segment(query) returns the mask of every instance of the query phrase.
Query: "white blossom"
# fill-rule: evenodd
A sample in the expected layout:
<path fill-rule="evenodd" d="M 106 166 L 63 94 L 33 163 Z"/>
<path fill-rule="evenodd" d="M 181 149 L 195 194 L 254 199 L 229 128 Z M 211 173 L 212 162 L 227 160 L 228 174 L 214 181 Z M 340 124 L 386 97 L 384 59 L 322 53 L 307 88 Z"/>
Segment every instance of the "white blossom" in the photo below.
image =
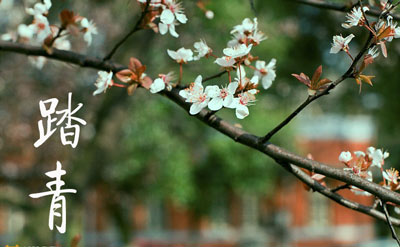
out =
<path fill-rule="evenodd" d="M 236 62 L 237 61 L 233 58 L 229 56 L 224 56 L 220 58 L 215 59 L 215 63 L 222 67 L 228 68 L 229 67 L 233 67 Z"/>
<path fill-rule="evenodd" d="M 28 26 L 24 24 L 20 24 L 17 29 L 18 35 L 22 38 L 29 40 L 31 40 L 33 37 L 34 33 L 33 26 Z"/>
<path fill-rule="evenodd" d="M 41 15 L 36 15 L 33 22 L 29 27 L 36 35 L 36 42 L 41 43 L 50 35 L 51 35 L 51 31 L 50 26 L 48 20 L 45 16 Z"/>
<path fill-rule="evenodd" d="M 195 51 L 199 54 L 195 56 L 194 55 L 194 60 L 198 60 L 203 57 L 211 53 L 212 51 L 211 49 L 204 40 L 200 40 L 199 42 L 195 42 L 194 45 Z"/>
<path fill-rule="evenodd" d="M 350 42 L 355 36 L 352 34 L 351 34 L 344 38 L 342 35 L 336 35 L 333 37 L 333 41 L 330 53 L 337 53 L 341 51 L 341 50 L 346 51 L 348 51 L 349 47 L 348 46 Z"/>
<path fill-rule="evenodd" d="M 362 25 L 363 24 L 365 20 L 363 14 L 363 12 L 365 12 L 369 10 L 369 8 L 365 6 L 364 6 L 362 10 L 361 11 L 361 7 L 354 7 L 351 12 L 352 13 L 348 13 L 346 17 L 348 19 L 342 25 L 342 27 L 347 28 L 347 29 L 353 27 L 351 26 L 355 26 Z"/>
<path fill-rule="evenodd" d="M 81 25 L 84 29 L 84 39 L 87 43 L 89 47 L 90 46 L 92 42 L 92 35 L 97 34 L 98 34 L 97 28 L 93 20 L 88 21 L 88 19 L 87 18 L 83 18 L 81 21 Z"/>
<path fill-rule="evenodd" d="M 38 69 L 41 70 L 46 63 L 47 62 L 47 58 L 43 56 L 39 56 L 35 57 L 29 56 L 31 57 L 28 57 L 29 62 Z"/>
<path fill-rule="evenodd" d="M 351 159 L 352 161 L 352 154 L 348 151 L 344 152 L 343 150 L 339 156 L 339 161 L 344 163 L 348 163 Z"/>
<path fill-rule="evenodd" d="M 231 32 L 231 34 L 238 33 L 250 33 L 257 29 L 258 27 L 258 23 L 257 18 L 254 18 L 252 22 L 249 18 L 245 18 L 240 25 L 236 25 Z"/>
<path fill-rule="evenodd" d="M 113 72 L 99 71 L 98 73 L 98 77 L 96 81 L 95 85 L 97 88 L 93 93 L 93 95 L 96 95 L 104 92 L 110 87 L 113 85 L 112 76 L 113 76 Z"/>
<path fill-rule="evenodd" d="M 240 94 L 238 98 L 234 98 L 234 102 L 233 105 L 236 109 L 235 114 L 236 112 L 236 117 L 239 119 L 243 119 L 249 115 L 249 111 L 248 106 L 255 101 L 255 95 L 257 92 L 257 90 L 256 89 L 252 89 L 250 90 Z"/>
<path fill-rule="evenodd" d="M 233 58 L 238 58 L 243 57 L 249 54 L 250 51 L 252 47 L 252 44 L 251 44 L 248 46 L 244 45 L 246 44 L 241 44 L 234 47 L 229 47 L 224 49 L 223 52 L 225 56 L 229 56 Z"/>
<path fill-rule="evenodd" d="M 264 33 L 258 30 L 258 23 L 257 18 L 254 18 L 253 21 L 248 18 L 245 18 L 240 25 L 236 25 L 231 32 L 233 36 L 232 40 L 228 42 L 228 46 L 232 47 L 242 43 L 258 45 L 259 43 L 267 38 Z"/>
<path fill-rule="evenodd" d="M 167 50 L 168 55 L 178 63 L 186 63 L 193 60 L 193 53 L 191 49 L 186 49 L 183 47 L 177 50 L 178 51 Z"/>
<path fill-rule="evenodd" d="M 37 3 L 32 7 L 34 8 L 26 8 L 26 13 L 30 15 L 36 16 L 37 15 L 46 15 L 51 7 L 52 5 L 51 0 L 44 0 L 42 4 L 42 2 Z"/>
<path fill-rule="evenodd" d="M 189 112 L 191 115 L 195 115 L 199 113 L 203 108 L 207 107 L 208 103 L 209 103 L 210 99 L 206 93 L 205 94 L 204 89 L 202 83 L 202 77 L 200 74 L 191 85 L 189 88 L 182 90 L 179 93 L 180 96 L 184 98 L 186 102 L 192 103 Z M 206 86 L 206 91 L 208 91 L 210 86 L 208 86 L 207 88 Z"/>
<path fill-rule="evenodd" d="M 382 172 L 383 177 L 391 183 L 397 185 L 398 183 L 398 175 L 399 177 L 398 171 L 393 168 L 391 169 L 385 169 L 387 170 Z"/>
<path fill-rule="evenodd" d="M 371 56 L 371 57 L 375 59 L 375 58 L 379 56 L 379 50 L 377 46 L 375 46 L 369 49 L 367 54 Z"/>
<path fill-rule="evenodd" d="M 176 20 L 183 24 L 185 24 L 187 21 L 188 20 L 186 16 L 183 12 L 183 9 L 180 2 L 178 2 L 175 0 L 165 0 L 166 6 L 167 4 L 167 9 L 164 9 L 163 12 L 167 10 L 171 11 L 171 13 L 175 16 L 173 17 L 177 19 Z"/>
<path fill-rule="evenodd" d="M 392 38 L 399 38 L 400 36 L 400 27 L 397 27 L 397 23 L 395 22 L 393 22 L 393 18 L 390 14 L 387 18 L 387 26 L 391 28 L 391 33 L 389 37 L 388 37 L 384 39 L 390 42 L 394 39 Z"/>
<path fill-rule="evenodd" d="M 208 108 L 211 110 L 216 111 L 220 110 L 222 107 L 231 108 L 235 108 L 234 101 L 234 95 L 238 86 L 238 82 L 232 82 L 226 87 L 221 89 L 220 90 L 218 86 L 212 86 L 208 87 L 206 91 L 207 95 L 211 98 L 211 100 L 208 104 Z"/>
<path fill-rule="evenodd" d="M 172 88 L 172 85 L 170 85 L 170 81 L 172 80 L 173 76 L 172 77 L 173 73 L 171 72 L 166 75 L 162 74 L 159 75 L 159 78 L 155 79 L 151 85 L 150 88 L 150 92 L 153 93 L 157 93 L 165 89 L 166 87 L 169 92 Z"/>
<path fill-rule="evenodd" d="M 255 67 L 256 67 L 255 75 L 259 77 L 261 80 L 262 85 L 264 89 L 268 89 L 272 84 L 276 77 L 275 66 L 276 68 L 276 59 L 271 59 L 271 60 L 267 65 L 265 61 L 259 61 L 261 60 L 256 61 Z"/>
<path fill-rule="evenodd" d="M 169 9 L 165 9 L 162 13 L 160 17 L 159 29 L 160 33 L 160 34 L 164 35 L 169 31 L 172 36 L 178 39 L 179 35 L 175 30 L 175 25 L 176 25 L 175 21 L 175 17 L 173 13 Z"/>
<path fill-rule="evenodd" d="M 390 156 L 388 152 L 384 152 L 380 149 L 377 149 L 371 146 L 367 148 L 367 153 L 370 159 L 372 159 L 372 161 L 371 166 L 375 166 L 379 168 L 381 168 L 384 163 L 384 159 L 385 159 Z"/>
<path fill-rule="evenodd" d="M 71 48 L 71 44 L 69 40 L 68 41 L 67 36 L 62 36 L 64 37 L 57 38 L 54 42 L 54 46 L 56 49 L 63 50 L 70 50 Z"/>
<path fill-rule="evenodd" d="M 365 157 L 365 153 L 361 151 L 355 151 L 354 154 L 355 154 L 357 158 Z"/>

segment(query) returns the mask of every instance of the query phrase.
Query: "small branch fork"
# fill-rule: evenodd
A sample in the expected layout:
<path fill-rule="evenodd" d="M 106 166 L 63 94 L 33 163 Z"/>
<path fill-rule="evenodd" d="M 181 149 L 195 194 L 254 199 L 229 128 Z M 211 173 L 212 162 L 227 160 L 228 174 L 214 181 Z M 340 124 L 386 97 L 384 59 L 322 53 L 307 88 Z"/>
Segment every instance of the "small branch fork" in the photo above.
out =
<path fill-rule="evenodd" d="M 390 229 L 392 234 L 392 238 L 396 241 L 399 247 L 400 247 L 400 241 L 393 226 L 391 217 L 390 216 L 387 209 L 387 205 L 385 201 L 381 200 L 380 199 L 380 203 L 383 209 L 386 219 L 386 221 Z"/>
<path fill-rule="evenodd" d="M 335 88 L 340 83 L 349 78 L 354 78 L 354 74 L 356 70 L 356 66 L 363 56 L 373 44 L 372 39 L 373 41 L 374 35 L 370 32 L 368 38 L 363 47 L 354 59 L 351 64 L 349 68 L 342 76 L 332 83 L 324 90 L 312 96 L 310 96 L 300 105 L 287 117 L 279 124 L 273 129 L 266 134 L 260 141 L 261 143 L 265 143 L 269 141 L 272 137 L 284 127 L 288 124 L 303 110 L 311 103 L 315 100 L 325 95 L 329 94 L 331 90 Z M 295 0 L 295 1 L 303 3 L 307 2 L 308 3 L 314 3 L 314 1 L 310 0 Z M 316 2 L 315 4 L 324 4 L 326 3 Z M 342 10 L 343 8 L 338 7 L 336 10 Z M 378 15 L 380 19 L 383 15 Z M 314 6 L 314 4 L 310 4 L 310 5 Z M 359 3 L 361 6 L 361 1 Z M 364 16 L 366 14 L 363 12 Z M 347 8 L 343 9 L 347 10 Z"/>
<path fill-rule="evenodd" d="M 122 38 L 103 59 L 103 61 L 110 60 L 115 53 L 122 44 L 132 35 L 136 32 L 142 29 L 141 25 L 147 13 L 147 11 L 150 5 L 150 1 L 152 0 L 147 0 L 145 8 L 142 13 L 140 17 L 136 23 L 133 29 Z"/>
<path fill-rule="evenodd" d="M 347 188 L 350 186 L 347 184 L 343 185 L 331 190 L 314 180 L 306 173 L 296 166 L 285 162 L 279 162 L 286 170 L 292 174 L 309 187 L 314 191 L 319 193 L 328 198 L 347 208 L 358 211 L 378 219 L 385 221 L 389 220 L 397 225 L 400 224 L 400 219 L 395 218 L 391 217 L 387 218 L 383 213 L 377 210 L 370 206 L 366 206 L 353 201 L 347 199 L 336 193 L 338 191 L 345 188 Z"/>
<path fill-rule="evenodd" d="M 349 189 L 350 187 L 350 185 L 348 184 L 345 184 L 341 185 L 333 189 L 331 189 L 331 192 L 335 193 L 341 190 L 345 189 Z"/>
<path fill-rule="evenodd" d="M 374 35 L 370 34 L 363 48 L 356 57 L 353 61 L 349 68 L 342 76 L 332 83 L 327 88 L 313 96 L 310 96 L 299 106 L 287 117 L 278 125 L 264 136 L 259 142 L 265 143 L 270 140 L 270 138 L 278 132 L 284 127 L 288 124 L 303 110 L 311 103 L 317 99 L 325 95 L 328 95 L 332 89 L 333 89 L 338 85 L 345 80 L 349 78 L 353 78 L 357 63 L 358 63 L 364 54 L 370 47 L 373 36 Z"/>

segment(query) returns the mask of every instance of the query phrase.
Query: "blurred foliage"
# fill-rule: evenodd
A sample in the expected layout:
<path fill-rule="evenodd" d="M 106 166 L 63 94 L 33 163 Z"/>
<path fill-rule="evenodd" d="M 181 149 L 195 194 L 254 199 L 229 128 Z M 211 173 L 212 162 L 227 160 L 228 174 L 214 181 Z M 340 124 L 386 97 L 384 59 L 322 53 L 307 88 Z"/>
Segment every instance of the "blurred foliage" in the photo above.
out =
<path fill-rule="evenodd" d="M 49 61 L 41 71 L 32 67 L 24 56 L 0 52 L 0 159 L 4 162 L 1 172 L 6 173 L 15 166 L 28 172 L 15 182 L 2 179 L 2 189 L 18 189 L 18 193 L 1 195 L 1 202 L 29 214 L 20 239 L 29 242 L 48 244 L 49 233 L 45 226 L 49 200 L 32 201 L 25 195 L 43 190 L 45 185 L 44 172 L 52 169 L 59 159 L 67 170 L 66 183 L 69 187 L 78 189 L 78 195 L 69 197 L 70 238 L 81 229 L 81 208 L 93 188 L 102 185 L 107 188 L 105 195 L 109 202 L 108 210 L 125 241 L 130 230 L 130 223 L 125 214 L 129 214 L 129 197 L 140 201 L 154 197 L 190 208 L 199 215 L 208 215 L 214 201 L 231 193 L 240 194 L 270 195 L 274 191 L 275 181 L 286 174 L 264 155 L 236 143 L 190 116 L 174 104 L 159 96 L 152 96 L 140 88 L 133 97 L 128 97 L 123 89 L 113 88 L 103 95 L 92 97 L 96 71 Z M 219 56 L 230 37 L 230 29 L 245 18 L 257 15 L 261 29 L 270 37 L 253 51 L 263 60 L 277 59 L 277 78 L 270 90 L 261 92 L 255 105 L 250 107 L 250 116 L 242 121 L 236 119 L 232 110 L 225 109 L 217 114 L 257 135 L 263 135 L 278 123 L 307 96 L 306 88 L 289 75 L 302 72 L 310 75 L 318 65 L 323 64 L 325 78 L 335 79 L 345 71 L 350 62 L 344 54 L 330 55 L 329 50 L 332 36 L 341 33 L 346 36 L 351 32 L 340 27 L 345 14 L 277 0 L 255 2 L 256 13 L 252 12 L 248 0 L 213 0 L 206 6 L 216 14 L 213 20 L 206 19 L 203 12 L 197 8 L 194 1 L 182 1 L 190 22 L 177 27 L 180 38 L 158 35 L 149 30 L 139 32 L 132 36 L 116 54 L 113 60 L 126 64 L 133 55 L 147 65 L 149 75 L 154 78 L 157 74 L 178 71 L 178 66 L 167 56 L 166 49 L 192 48 L 193 43 L 202 37 Z M 364 86 L 360 95 L 355 81 L 347 80 L 330 95 L 315 102 L 304 114 L 338 113 L 343 115 L 362 114 L 373 116 L 377 125 L 376 146 L 386 148 L 391 152 L 390 165 L 395 166 L 400 157 L 398 118 L 400 106 L 397 96 L 400 89 L 397 77 L 399 44 L 394 41 L 389 47 L 389 59 L 378 58 L 378 62 L 368 68 L 376 76 L 373 87 Z M 108 1 L 86 1 L 55 1 L 49 19 L 57 22 L 57 12 L 67 7 L 95 21 L 99 30 L 93 45 L 87 49 L 79 38 L 73 39 L 75 51 L 101 57 L 108 52 L 110 47 L 132 27 L 138 17 L 138 7 L 135 1 L 128 0 Z M 65 106 L 67 95 L 71 90 L 74 104 L 81 102 L 85 105 L 79 113 L 89 124 L 83 127 L 79 145 L 76 150 L 61 146 L 57 133 L 40 148 L 34 150 L 33 145 L 38 136 L 37 122 L 40 118 L 38 101 L 56 96 Z M 211 59 L 184 65 L 184 82 L 191 82 L 199 73 L 205 77 L 220 72 Z M 295 151 L 293 123 L 273 138 L 273 142 Z M 355 28 L 356 37 L 351 45 L 351 52 L 355 53 L 366 38 L 366 33 Z M 0 29 L 1 33 L 13 28 L 6 13 L 1 13 Z M 228 84 L 226 76 L 206 83 Z M 30 21 L 28 17 L 18 18 L 26 23 Z M 22 11 L 20 0 L 14 5 Z M 37 224 L 44 225 L 39 230 Z"/>

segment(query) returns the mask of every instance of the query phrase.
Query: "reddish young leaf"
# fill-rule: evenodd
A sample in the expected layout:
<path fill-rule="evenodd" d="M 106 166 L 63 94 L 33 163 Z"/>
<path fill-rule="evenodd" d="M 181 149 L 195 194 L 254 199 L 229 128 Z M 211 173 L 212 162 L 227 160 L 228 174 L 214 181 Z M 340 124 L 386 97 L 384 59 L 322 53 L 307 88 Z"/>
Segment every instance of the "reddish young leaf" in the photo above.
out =
<path fill-rule="evenodd" d="M 75 25 L 78 18 L 78 16 L 73 13 L 75 12 L 65 9 L 60 12 L 59 16 L 61 23 L 62 28 L 66 28 L 70 25 Z"/>
<path fill-rule="evenodd" d="M 300 73 L 300 75 L 296 74 L 290 74 L 293 76 L 298 80 L 307 86 L 310 86 L 311 81 L 310 80 L 308 76 L 303 73 Z"/>
<path fill-rule="evenodd" d="M 122 70 L 116 73 L 115 76 L 121 81 L 125 83 L 129 83 L 137 80 L 137 76 L 130 70 L 128 69 L 124 69 L 126 70 Z"/>
<path fill-rule="evenodd" d="M 316 83 L 319 79 L 322 73 L 322 65 L 320 65 L 315 71 L 311 80 L 311 84 L 312 84 Z"/>

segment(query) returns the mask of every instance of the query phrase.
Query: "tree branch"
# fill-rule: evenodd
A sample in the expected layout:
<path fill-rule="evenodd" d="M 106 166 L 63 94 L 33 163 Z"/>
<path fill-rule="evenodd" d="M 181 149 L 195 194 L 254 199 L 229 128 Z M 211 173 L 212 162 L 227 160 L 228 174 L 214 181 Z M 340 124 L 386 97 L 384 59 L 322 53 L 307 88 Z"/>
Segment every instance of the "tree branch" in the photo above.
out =
<path fill-rule="evenodd" d="M 299 156 L 271 143 L 259 143 L 261 138 L 247 132 L 242 129 L 235 127 L 217 116 L 211 110 L 203 109 L 196 117 L 221 133 L 242 144 L 250 147 L 263 153 L 277 161 L 294 165 L 332 178 L 357 187 L 373 194 L 385 201 L 400 204 L 400 194 L 389 190 L 385 188 L 362 178 L 342 169 L 334 168 L 330 166 Z M 16 53 L 39 56 L 44 56 L 48 58 L 78 65 L 84 67 L 89 67 L 101 70 L 117 72 L 128 67 L 109 61 L 104 61 L 99 58 L 88 57 L 74 52 L 54 49 L 52 54 L 48 54 L 43 48 L 15 43 L 0 41 L 0 51 L 16 52 Z M 185 102 L 185 100 L 179 96 L 179 89 L 175 88 L 170 91 L 163 91 L 162 94 L 166 96 L 187 111 L 189 110 L 190 104 Z"/>
<path fill-rule="evenodd" d="M 205 82 L 213 79 L 218 78 L 225 74 L 226 73 L 228 72 L 225 70 L 222 71 L 214 75 L 208 77 L 204 79 L 203 78 L 203 82 Z"/>
<path fill-rule="evenodd" d="M 349 189 L 350 187 L 350 185 L 348 184 L 345 184 L 341 185 L 335 188 L 331 189 L 331 192 L 335 193 L 341 190 L 345 189 Z"/>
<path fill-rule="evenodd" d="M 140 17 L 136 23 L 133 29 L 122 38 L 113 48 L 103 59 L 103 61 L 105 61 L 111 59 L 114 54 L 121 45 L 132 35 L 136 32 L 142 29 L 141 26 L 142 22 L 145 17 L 146 16 L 149 5 L 149 4 L 151 0 L 147 0 L 145 8 L 142 13 Z"/>
<path fill-rule="evenodd" d="M 260 141 L 264 143 L 270 140 L 270 138 L 278 132 L 284 127 L 288 124 L 303 110 L 311 103 L 317 99 L 321 97 L 330 93 L 330 91 L 346 79 L 354 77 L 353 74 L 356 69 L 357 64 L 365 53 L 371 46 L 371 42 L 374 36 L 371 32 L 364 46 L 357 55 L 346 72 L 342 76 L 332 83 L 325 89 L 323 91 L 319 92 L 312 96 L 310 96 L 299 106 L 287 117 L 278 125 L 264 136 L 264 138 Z"/>
<path fill-rule="evenodd" d="M 349 12 L 354 6 L 358 6 L 358 3 L 352 4 L 353 5 L 345 4 L 331 3 L 331 2 L 316 0 L 294 0 L 292 1 L 296 2 L 300 4 L 303 4 L 311 6 L 318 8 L 343 12 Z M 370 9 L 366 14 L 370 16 L 373 16 L 378 17 L 381 15 L 381 11 L 380 11 L 376 9 Z M 400 20 L 400 16 L 396 15 L 392 15 L 394 20 Z"/>
<path fill-rule="evenodd" d="M 293 165 L 282 162 L 281 164 L 287 171 L 291 173 L 304 183 L 309 187 L 328 198 L 347 208 L 366 214 L 380 220 L 387 221 L 388 219 L 383 213 L 377 210 L 372 207 L 366 206 L 353 201 L 349 200 L 334 192 L 328 188 L 322 185 L 313 179 L 299 168 Z M 395 218 L 391 217 L 390 219 L 396 226 L 400 226 L 400 219 Z"/>
<path fill-rule="evenodd" d="M 254 0 L 249 0 L 251 9 L 253 12 L 255 16 L 257 16 L 257 12 L 255 6 Z"/>
<path fill-rule="evenodd" d="M 397 243 L 399 247 L 400 247 L 400 241 L 393 226 L 393 222 L 388 212 L 386 202 L 385 202 L 381 200 L 380 202 L 384 212 L 386 218 L 386 222 L 387 222 L 392 234 L 393 239 L 396 240 Z"/>

